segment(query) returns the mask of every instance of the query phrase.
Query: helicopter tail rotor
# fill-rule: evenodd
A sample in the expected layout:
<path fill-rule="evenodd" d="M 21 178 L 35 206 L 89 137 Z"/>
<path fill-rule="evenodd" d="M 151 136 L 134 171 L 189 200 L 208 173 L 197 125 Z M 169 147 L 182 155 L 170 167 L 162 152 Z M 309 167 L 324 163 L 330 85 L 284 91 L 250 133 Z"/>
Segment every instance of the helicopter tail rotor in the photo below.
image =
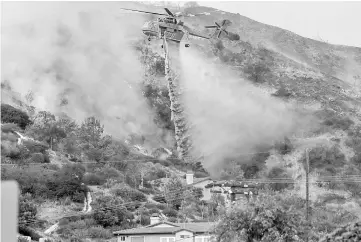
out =
<path fill-rule="evenodd" d="M 229 34 L 227 30 L 226 32 L 226 28 L 232 23 L 228 20 L 223 20 L 221 23 L 221 25 L 216 22 L 215 21 L 215 25 L 211 26 L 205 26 L 205 28 L 212 29 L 210 28 L 214 28 L 216 29 L 213 36 L 217 36 L 217 38 L 220 38 L 221 33 L 223 32 L 228 36 Z M 217 32 L 218 30 L 218 34 Z"/>

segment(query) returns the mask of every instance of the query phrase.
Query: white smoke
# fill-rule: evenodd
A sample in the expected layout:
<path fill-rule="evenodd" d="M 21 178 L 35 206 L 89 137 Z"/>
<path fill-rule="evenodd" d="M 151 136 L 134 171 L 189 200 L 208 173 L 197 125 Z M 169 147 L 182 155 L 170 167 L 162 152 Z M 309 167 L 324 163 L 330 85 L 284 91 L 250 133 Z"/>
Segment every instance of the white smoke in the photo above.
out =
<path fill-rule="evenodd" d="M 216 65 L 202 57 L 190 48 L 181 48 L 180 53 L 180 59 L 182 83 L 185 89 L 184 96 L 185 107 L 188 113 L 190 123 L 195 125 L 191 133 L 193 142 L 197 153 L 204 154 L 206 158 L 204 166 L 214 172 L 221 166 L 224 159 L 240 153 L 255 152 L 258 147 L 266 145 L 272 145 L 274 141 L 278 141 L 283 139 L 285 135 L 291 134 L 302 121 L 285 102 L 279 100 L 262 91 L 245 80 L 237 76 L 234 72 L 219 65 Z"/>
<path fill-rule="evenodd" d="M 107 132 L 122 138 L 130 132 L 138 132 L 144 134 L 155 132 L 155 127 L 152 121 L 152 116 L 138 87 L 143 77 L 143 71 L 137 56 L 131 45 L 131 40 L 143 37 L 140 28 L 148 16 L 129 13 L 122 13 L 119 9 L 119 4 L 114 2 L 4 2 L 2 21 L 2 81 L 8 80 L 15 91 L 24 95 L 32 89 L 35 98 L 32 104 L 37 107 L 55 113 L 64 112 L 78 121 L 82 121 L 86 117 L 93 115 L 101 119 Z M 61 99 L 67 100 L 68 104 L 61 106 Z M 126 7 L 123 2 L 122 7 Z"/>

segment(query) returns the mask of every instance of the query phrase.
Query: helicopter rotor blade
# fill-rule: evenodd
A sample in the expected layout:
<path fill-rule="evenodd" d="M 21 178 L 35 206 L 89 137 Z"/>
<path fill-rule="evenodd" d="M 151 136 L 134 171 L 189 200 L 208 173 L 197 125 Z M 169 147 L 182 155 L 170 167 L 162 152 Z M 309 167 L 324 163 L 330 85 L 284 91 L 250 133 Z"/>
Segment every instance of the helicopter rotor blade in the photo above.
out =
<path fill-rule="evenodd" d="M 164 8 L 165 10 L 168 14 L 169 15 L 173 17 L 175 17 L 171 11 L 167 8 Z"/>
<path fill-rule="evenodd" d="M 222 32 L 221 29 L 218 34 L 217 38 L 219 38 Z"/>
<path fill-rule="evenodd" d="M 217 26 L 203 26 L 206 28 L 217 28 Z"/>
<path fill-rule="evenodd" d="M 156 15 L 169 16 L 166 14 L 157 13 L 145 11 L 130 9 L 124 8 L 120 8 L 120 9 L 132 11 L 137 12 L 146 13 Z"/>

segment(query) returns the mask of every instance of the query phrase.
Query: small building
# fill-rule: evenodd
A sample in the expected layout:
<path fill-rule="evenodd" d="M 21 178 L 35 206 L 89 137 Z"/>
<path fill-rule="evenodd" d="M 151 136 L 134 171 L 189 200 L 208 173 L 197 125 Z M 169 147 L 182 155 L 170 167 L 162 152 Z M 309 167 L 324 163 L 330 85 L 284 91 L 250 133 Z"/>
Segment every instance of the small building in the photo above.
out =
<path fill-rule="evenodd" d="M 215 223 L 207 222 L 179 223 L 161 222 L 157 214 L 153 214 L 150 220 L 150 225 L 143 227 L 124 230 L 112 232 L 117 238 L 117 242 L 173 242 L 181 240 L 183 242 L 211 242 L 212 237 L 211 233 L 212 229 L 215 225 Z"/>
<path fill-rule="evenodd" d="M 203 193 L 203 198 L 200 200 L 204 200 L 207 201 L 211 199 L 211 188 L 206 187 L 207 185 L 212 183 L 213 182 L 211 178 L 210 177 L 198 178 L 194 178 L 194 175 L 192 171 L 188 171 L 186 174 L 186 184 L 189 186 L 198 187 L 196 188 L 201 188 Z"/>

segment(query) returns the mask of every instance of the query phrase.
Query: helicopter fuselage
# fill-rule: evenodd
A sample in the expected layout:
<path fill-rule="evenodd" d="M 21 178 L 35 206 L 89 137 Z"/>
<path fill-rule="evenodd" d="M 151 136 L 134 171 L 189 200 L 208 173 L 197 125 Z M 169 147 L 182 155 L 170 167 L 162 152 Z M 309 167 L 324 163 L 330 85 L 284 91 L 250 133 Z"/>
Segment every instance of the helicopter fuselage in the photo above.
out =
<path fill-rule="evenodd" d="M 151 21 L 147 22 L 143 25 L 142 30 L 143 34 L 149 37 L 150 39 L 151 37 L 162 38 L 164 35 L 168 41 L 169 40 L 174 41 L 179 43 L 182 39 L 184 35 L 183 31 L 179 28 L 179 23 L 161 21 L 157 20 L 159 21 Z"/>

